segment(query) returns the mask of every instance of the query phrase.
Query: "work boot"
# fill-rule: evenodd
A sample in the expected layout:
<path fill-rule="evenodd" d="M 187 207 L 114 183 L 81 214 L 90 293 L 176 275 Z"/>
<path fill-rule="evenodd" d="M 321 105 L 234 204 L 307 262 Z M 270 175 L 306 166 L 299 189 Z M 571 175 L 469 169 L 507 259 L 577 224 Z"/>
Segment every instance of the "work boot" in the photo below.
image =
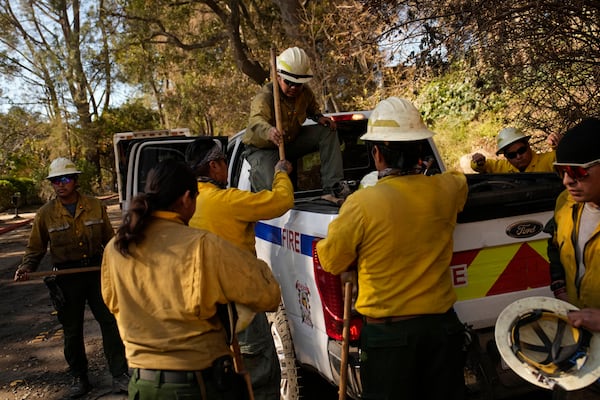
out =
<path fill-rule="evenodd" d="M 78 398 L 83 396 L 91 390 L 92 388 L 86 375 L 79 377 L 74 377 L 73 382 L 70 388 L 69 392 L 70 398 Z"/>
<path fill-rule="evenodd" d="M 116 394 L 117 393 L 127 393 L 128 391 L 128 387 L 130 379 L 130 376 L 126 373 L 116 377 L 113 377 L 112 384 L 112 392 Z"/>
<path fill-rule="evenodd" d="M 341 181 L 334 184 L 333 188 L 324 188 L 321 198 L 338 206 L 342 205 L 348 195 L 352 193 L 352 189 L 347 181 Z"/>
<path fill-rule="evenodd" d="M 333 193 L 334 197 L 342 199 L 344 199 L 350 194 L 351 194 L 352 190 L 348 182 L 344 181 L 339 181 L 341 182 L 336 183 L 333 188 Z"/>

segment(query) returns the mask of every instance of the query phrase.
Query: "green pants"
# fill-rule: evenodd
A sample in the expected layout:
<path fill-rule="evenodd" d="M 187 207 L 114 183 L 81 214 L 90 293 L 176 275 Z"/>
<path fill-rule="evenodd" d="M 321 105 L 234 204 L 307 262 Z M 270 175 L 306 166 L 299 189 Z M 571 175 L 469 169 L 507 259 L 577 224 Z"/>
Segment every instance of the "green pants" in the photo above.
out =
<path fill-rule="evenodd" d="M 88 304 L 101 329 L 104 353 L 112 376 L 117 377 L 122 375 L 128 371 L 127 361 L 125 355 L 125 349 L 120 336 L 115 318 L 110 312 L 102 299 L 99 272 L 88 272 L 57 277 L 57 282 L 64 294 L 66 303 L 56 315 L 63 327 L 64 335 L 64 356 L 70 368 L 70 373 L 76 377 L 86 376 L 88 369 L 88 363 L 84 343 L 84 316 L 86 303 Z"/>
<path fill-rule="evenodd" d="M 139 370 L 134 369 L 128 388 L 128 400 L 247 400 L 246 391 L 239 385 L 246 385 L 240 375 L 235 383 L 228 385 L 228 390 L 224 391 L 219 389 L 211 373 L 203 373 L 202 378 L 205 388 L 206 398 L 202 398 L 202 394 L 195 372 L 187 372 L 187 382 L 183 383 L 167 383 L 162 381 L 162 375 L 161 371 L 157 371 L 154 380 L 148 380 L 140 379 L 139 374 Z"/>
<path fill-rule="evenodd" d="M 415 399 L 424 400 L 464 400 L 464 357 L 463 346 L 465 337 L 464 328 L 454 311 L 443 314 L 434 314 L 396 322 L 377 324 L 365 324 L 361 332 L 361 348 L 360 373 L 362 385 L 362 399 L 369 400 Z"/>
<path fill-rule="evenodd" d="M 321 181 L 324 193 L 333 194 L 333 186 L 344 179 L 342 157 L 337 131 L 332 131 L 327 127 L 319 125 L 303 126 L 295 141 L 285 144 L 286 159 L 292 161 L 300 158 L 312 152 L 319 151 L 321 163 Z M 265 149 L 249 146 L 245 155 L 251 167 L 250 176 L 253 191 L 271 190 L 274 176 L 274 168 L 279 159 L 278 149 Z"/>
<path fill-rule="evenodd" d="M 257 313 L 252 321 L 245 330 L 238 334 L 238 338 L 245 368 L 250 374 L 255 400 L 279 400 L 280 396 L 280 388 L 281 374 L 279 362 L 266 314 L 264 312 Z"/>

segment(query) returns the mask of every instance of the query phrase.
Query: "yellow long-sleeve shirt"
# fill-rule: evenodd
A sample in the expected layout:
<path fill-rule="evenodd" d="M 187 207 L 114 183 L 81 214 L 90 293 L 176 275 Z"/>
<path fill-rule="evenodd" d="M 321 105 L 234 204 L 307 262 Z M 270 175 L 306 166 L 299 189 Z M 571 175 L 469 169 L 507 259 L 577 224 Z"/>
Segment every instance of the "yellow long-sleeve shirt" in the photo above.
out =
<path fill-rule="evenodd" d="M 359 288 L 356 309 L 362 314 L 374 318 L 446 312 L 457 299 L 452 286 L 449 267 L 453 251 L 453 233 L 458 213 L 465 204 L 468 190 L 465 175 L 454 172 L 448 172 L 439 175 L 429 176 L 420 175 L 398 176 L 388 176 L 379 180 L 375 186 L 362 189 L 350 195 L 342 206 L 338 217 L 330 224 L 327 237 L 316 244 L 319 260 L 326 271 L 336 274 L 343 272 L 353 263 L 357 263 Z"/>
<path fill-rule="evenodd" d="M 506 159 L 486 159 L 484 166 L 478 166 L 475 162 L 471 161 L 471 168 L 475 171 L 481 173 L 517 173 L 521 172 Z M 551 151 L 546 153 L 537 153 L 533 152 L 531 161 L 524 172 L 553 172 L 554 168 L 553 164 L 556 159 L 555 151 Z"/>
<path fill-rule="evenodd" d="M 280 288 L 266 263 L 211 233 L 186 226 L 172 212 L 154 212 L 154 217 L 144 233 L 145 239 L 138 245 L 130 245 L 131 256 L 125 257 L 114 247 L 114 239 L 106 246 L 101 273 L 103 298 L 110 311 L 115 315 L 125 347 L 129 366 L 135 368 L 174 370 L 199 370 L 209 367 L 215 359 L 230 352 L 225 339 L 225 332 L 216 314 L 216 305 L 232 302 L 244 305 L 255 312 L 275 310 L 280 302 Z"/>
<path fill-rule="evenodd" d="M 580 308 L 600 308 L 600 256 L 600 226 L 597 226 L 586 245 L 583 256 L 585 265 L 585 273 L 582 277 L 578 276 L 578 261 L 575 255 L 576 239 L 581 220 L 584 204 L 576 202 L 566 189 L 557 198 L 554 216 L 556 224 L 556 230 L 553 236 L 554 245 L 560 249 L 560 261 L 564 270 L 567 293 L 570 301 Z M 578 285 L 577 279 L 581 279 Z"/>
<path fill-rule="evenodd" d="M 198 182 L 199 194 L 196 201 L 197 205 L 196 211 L 189 223 L 191 227 L 208 230 L 229 241 L 239 247 L 256 254 L 254 228 L 257 221 L 279 217 L 293 207 L 294 199 L 293 186 L 286 172 L 278 171 L 275 175 L 271 191 L 265 190 L 256 193 L 237 189 L 238 188 L 221 189 L 209 182 Z"/>

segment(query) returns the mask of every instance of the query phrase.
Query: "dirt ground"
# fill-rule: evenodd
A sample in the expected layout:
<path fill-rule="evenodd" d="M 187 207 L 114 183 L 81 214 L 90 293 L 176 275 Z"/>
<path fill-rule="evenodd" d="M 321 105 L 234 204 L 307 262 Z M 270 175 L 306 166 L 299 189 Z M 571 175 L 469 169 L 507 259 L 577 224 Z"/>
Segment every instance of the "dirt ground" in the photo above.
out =
<path fill-rule="evenodd" d="M 13 282 L 13 275 L 22 258 L 31 227 L 30 221 L 34 217 L 37 207 L 18 209 L 19 214 L 16 219 L 14 209 L 0 214 L 0 313 L 2 317 L 0 323 L 0 400 L 27 399 L 67 399 L 71 380 L 63 354 L 63 336 L 61 326 L 57 319 L 46 288 L 41 278 L 17 283 Z M 119 400 L 128 398 L 123 394 L 116 395 L 111 393 L 112 380 L 103 353 L 99 327 L 88 308 L 84 331 L 86 349 L 89 361 L 89 378 L 94 389 L 86 396 L 81 398 L 85 400 L 96 399 Z M 112 222 L 116 226 L 121 218 L 117 199 L 113 197 L 105 200 Z M 39 270 L 50 270 L 49 256 L 45 256 Z"/>

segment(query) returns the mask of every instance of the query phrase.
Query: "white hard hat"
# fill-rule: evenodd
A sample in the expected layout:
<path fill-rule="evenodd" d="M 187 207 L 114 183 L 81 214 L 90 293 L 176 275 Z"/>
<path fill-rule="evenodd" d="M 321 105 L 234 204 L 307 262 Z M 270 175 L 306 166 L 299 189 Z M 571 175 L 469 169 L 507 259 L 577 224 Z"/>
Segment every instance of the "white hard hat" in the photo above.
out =
<path fill-rule="evenodd" d="M 391 97 L 378 103 L 368 119 L 367 132 L 360 139 L 371 141 L 415 141 L 425 139 L 432 137 L 435 133 L 429 130 L 424 123 L 419 112 L 412 102 L 406 99 L 395 97 Z"/>
<path fill-rule="evenodd" d="M 277 58 L 277 71 L 283 78 L 292 82 L 301 83 L 309 82 L 313 77 L 313 73 L 310 66 L 309 58 L 303 49 L 296 47 L 285 49 Z"/>
<path fill-rule="evenodd" d="M 529 140 L 529 136 L 524 135 L 522 131 L 518 128 L 510 127 L 502 129 L 499 133 L 497 137 L 497 147 L 496 156 L 503 152 L 503 149 L 513 143 L 524 139 Z"/>
<path fill-rule="evenodd" d="M 566 391 L 578 390 L 590 385 L 600 377 L 600 334 L 592 333 L 585 329 L 573 327 L 568 321 L 567 313 L 578 308 L 568 303 L 551 297 L 529 297 L 512 302 L 500 313 L 495 326 L 495 341 L 501 356 L 508 366 L 521 377 L 533 384 L 548 389 L 553 389 L 556 384 Z"/>
<path fill-rule="evenodd" d="M 52 161 L 49 167 L 49 173 L 46 179 L 54 177 L 68 175 L 79 174 L 81 173 L 73 162 L 67 158 L 59 157 Z"/>

